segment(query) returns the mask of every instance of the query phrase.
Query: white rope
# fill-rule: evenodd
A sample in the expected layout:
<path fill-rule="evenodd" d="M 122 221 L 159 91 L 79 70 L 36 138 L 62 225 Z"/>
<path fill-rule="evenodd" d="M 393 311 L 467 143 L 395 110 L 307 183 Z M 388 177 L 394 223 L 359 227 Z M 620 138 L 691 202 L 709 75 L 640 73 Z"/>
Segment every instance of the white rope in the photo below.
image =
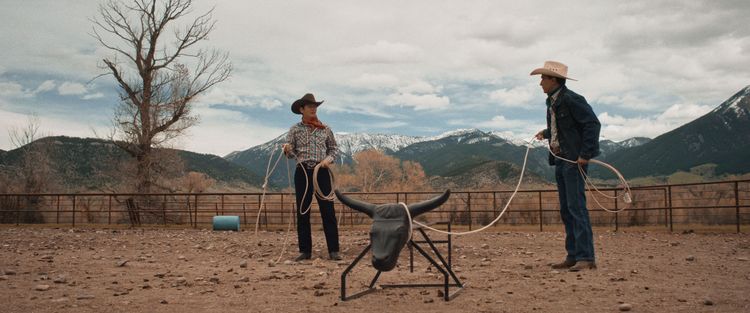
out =
<path fill-rule="evenodd" d="M 264 206 L 265 197 L 267 190 L 268 184 L 268 180 L 271 174 L 275 169 L 280 160 L 284 153 L 280 153 L 279 156 L 271 169 L 271 161 L 276 150 L 273 149 L 269 158 L 266 173 L 262 187 L 263 189 L 260 203 L 255 226 L 255 235 L 258 235 L 259 222 L 262 210 Z"/>
<path fill-rule="evenodd" d="M 412 238 L 412 233 L 413 223 L 415 223 L 412 219 L 409 208 L 408 207 L 404 202 L 399 202 L 399 204 L 401 204 L 405 210 L 409 221 L 409 231 L 408 240 L 411 240 Z"/>
<path fill-rule="evenodd" d="M 593 190 L 602 196 L 617 201 L 621 196 L 626 204 L 630 204 L 632 201 L 631 190 L 627 181 L 621 173 L 615 168 L 609 164 L 595 159 L 590 159 L 589 163 L 599 164 L 613 172 L 618 178 L 625 192 L 619 196 L 610 196 L 600 191 L 591 181 L 589 177 L 584 170 L 582 165 L 575 161 L 558 156 L 548 146 L 547 149 L 555 158 L 577 165 L 579 172 L 583 178 L 585 183 L 589 190 Z M 624 211 L 627 207 L 626 205 L 616 210 L 612 210 L 608 209 L 599 202 L 596 196 L 592 193 L 591 197 L 602 210 L 612 213 L 616 213 Z"/>
<path fill-rule="evenodd" d="M 296 217 L 297 216 L 293 216 L 293 217 L 289 219 L 287 230 L 282 245 L 282 250 L 279 256 L 274 263 L 279 263 L 283 256 L 286 250 L 289 236 L 291 229 L 292 222 Z M 284 162 L 286 163 L 287 170 L 287 174 L 289 185 L 289 189 L 291 190 L 292 189 L 291 182 L 291 177 L 289 165 L 289 162 Z"/>
<path fill-rule="evenodd" d="M 527 149 L 525 153 L 523 164 L 519 179 L 516 187 L 513 193 L 508 200 L 498 216 L 490 223 L 478 229 L 464 232 L 453 232 L 445 231 L 431 227 L 417 221 L 412 221 L 412 222 L 425 228 L 440 233 L 450 235 L 465 235 L 477 233 L 485 230 L 499 221 L 506 211 L 518 191 L 524 176 L 527 163 L 528 156 L 531 146 L 529 142 L 527 142 Z M 622 183 L 626 191 L 623 195 L 624 200 L 626 203 L 630 203 L 630 195 L 631 191 L 629 185 L 620 172 L 612 166 L 604 162 L 592 159 L 588 162 L 599 164 L 613 171 L 618 177 Z M 610 197 L 599 191 L 593 183 L 591 183 L 588 177 L 583 170 L 582 166 L 579 165 L 579 170 L 587 184 L 593 188 L 590 188 L 605 196 Z M 603 210 L 614 213 L 623 211 L 626 207 L 616 210 L 609 210 L 600 204 L 596 198 L 592 194 L 592 197 Z M 555 157 L 565 161 L 577 164 L 577 162 L 559 157 L 550 150 L 549 152 Z M 411 221 L 411 217 L 408 208 L 405 203 L 401 203 L 409 215 Z M 412 225 L 410 223 L 410 231 Z M 612 197 L 613 198 L 620 198 L 619 197 Z"/>
<path fill-rule="evenodd" d="M 259 223 L 260 217 L 264 206 L 268 183 L 269 178 L 274 171 L 283 155 L 283 147 L 281 147 L 282 150 L 272 168 L 271 162 L 277 149 L 273 149 L 270 155 L 264 180 L 262 196 L 260 205 L 256 220 L 255 230 L 255 234 L 258 235 Z M 313 173 L 313 187 L 315 196 L 323 200 L 334 201 L 335 197 L 334 188 L 334 177 L 333 172 L 329 169 L 329 174 L 331 190 L 328 195 L 323 194 L 319 186 L 317 177 L 321 165 L 320 163 L 315 166 Z M 286 234 L 282 246 L 282 250 L 278 258 L 274 263 L 279 263 L 286 250 L 286 246 L 291 228 L 292 221 L 296 216 L 289 220 Z M 302 196 L 303 202 L 307 194 L 310 179 L 306 171 L 298 158 L 293 154 L 296 161 L 296 165 L 301 167 L 302 171 L 305 176 L 305 191 Z M 308 213 L 312 206 L 312 197 L 307 207 L 303 212 L 300 205 L 299 212 L 302 216 Z M 287 174 L 290 191 L 292 189 L 290 168 L 287 161 Z M 339 219 L 336 225 L 340 224 L 341 215 L 343 215 L 343 207 L 339 213 Z M 293 210 L 295 214 L 298 212 Z M 335 213 L 335 205 L 334 210 Z"/>
<path fill-rule="evenodd" d="M 423 227 L 430 230 L 440 233 L 450 235 L 465 235 L 477 233 L 482 231 L 490 227 L 500 220 L 508 208 L 512 200 L 517 193 L 520 187 L 525 172 L 528 156 L 531 146 L 527 144 L 527 149 L 525 153 L 524 160 L 521 173 L 516 187 L 513 193 L 500 213 L 492 222 L 478 229 L 470 231 L 462 232 L 452 232 L 440 230 L 421 223 L 417 221 L 412 222 Z M 408 215 L 408 209 L 405 204 L 404 206 L 406 209 Z"/>

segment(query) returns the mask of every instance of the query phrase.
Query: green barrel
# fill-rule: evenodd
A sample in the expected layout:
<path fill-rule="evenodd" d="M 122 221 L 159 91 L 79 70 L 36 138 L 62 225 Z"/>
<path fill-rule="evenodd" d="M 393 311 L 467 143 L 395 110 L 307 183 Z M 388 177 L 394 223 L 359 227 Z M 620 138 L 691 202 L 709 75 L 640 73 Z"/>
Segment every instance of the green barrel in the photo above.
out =
<path fill-rule="evenodd" d="M 240 231 L 240 220 L 239 216 L 228 216 L 213 216 L 213 231 L 222 231 L 226 230 L 233 231 Z"/>

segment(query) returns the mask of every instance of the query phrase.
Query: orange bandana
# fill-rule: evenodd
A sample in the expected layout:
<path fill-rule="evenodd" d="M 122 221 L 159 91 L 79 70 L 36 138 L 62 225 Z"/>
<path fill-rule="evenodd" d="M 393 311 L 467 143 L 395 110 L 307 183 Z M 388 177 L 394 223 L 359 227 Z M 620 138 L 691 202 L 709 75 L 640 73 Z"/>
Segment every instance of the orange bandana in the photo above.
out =
<path fill-rule="evenodd" d="M 304 125 L 308 125 L 313 127 L 315 128 L 324 129 L 327 127 L 316 117 L 314 117 L 308 120 L 304 119 L 304 117 L 303 116 L 302 122 Z"/>

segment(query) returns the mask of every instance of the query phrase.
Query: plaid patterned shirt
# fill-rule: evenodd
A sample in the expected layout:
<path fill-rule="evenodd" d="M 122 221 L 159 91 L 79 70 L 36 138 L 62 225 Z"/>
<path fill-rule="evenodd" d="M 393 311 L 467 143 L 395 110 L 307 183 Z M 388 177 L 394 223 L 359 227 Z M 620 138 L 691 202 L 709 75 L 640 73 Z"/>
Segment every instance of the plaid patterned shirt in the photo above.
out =
<path fill-rule="evenodd" d="M 559 155 L 561 153 L 560 142 L 559 142 L 557 126 L 555 111 L 554 110 L 556 101 L 562 88 L 558 88 L 558 90 L 547 98 L 550 117 L 550 148 L 552 152 Z"/>
<path fill-rule="evenodd" d="M 291 147 L 292 154 L 288 155 L 289 159 L 296 155 L 300 162 L 312 161 L 317 163 L 327 158 L 333 163 L 338 153 L 338 147 L 332 131 L 329 127 L 322 129 L 311 127 L 299 122 L 291 127 L 287 135 L 287 142 Z"/>

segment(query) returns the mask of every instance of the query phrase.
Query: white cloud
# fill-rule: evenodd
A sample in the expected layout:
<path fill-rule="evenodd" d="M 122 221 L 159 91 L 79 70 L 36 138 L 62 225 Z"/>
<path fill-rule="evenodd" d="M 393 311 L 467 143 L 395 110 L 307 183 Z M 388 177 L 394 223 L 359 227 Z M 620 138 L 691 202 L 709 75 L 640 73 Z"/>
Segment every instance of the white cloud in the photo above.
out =
<path fill-rule="evenodd" d="M 392 106 L 399 106 L 412 107 L 416 110 L 440 110 L 447 109 L 450 104 L 450 100 L 448 97 L 431 94 L 420 95 L 408 93 L 398 93 L 390 95 L 390 96 L 386 104 Z"/>
<path fill-rule="evenodd" d="M 189 128 L 186 136 L 179 139 L 179 148 L 191 151 L 198 151 L 223 156 L 234 151 L 244 150 L 271 140 L 284 133 L 287 129 L 268 126 L 259 121 L 246 118 L 242 115 L 232 111 L 205 107 L 197 108 L 196 113 L 200 115 L 200 123 L 193 127 Z"/>
<path fill-rule="evenodd" d="M 64 135 L 78 137 L 95 137 L 95 133 L 104 134 L 108 133 L 109 127 L 100 123 L 95 122 L 82 122 L 79 120 L 73 120 L 63 119 L 58 117 L 45 115 L 45 112 L 38 112 L 39 126 L 38 137 Z M 28 125 L 29 115 L 14 112 L 6 111 L 0 109 L 0 124 L 3 129 L 0 129 L 0 149 L 7 150 L 16 148 L 12 144 L 8 135 L 8 131 L 12 129 L 22 129 Z"/>
<path fill-rule="evenodd" d="M 475 125 L 483 128 L 498 129 L 514 129 L 521 128 L 529 124 L 529 121 L 523 120 L 518 120 L 508 119 L 502 115 L 496 115 L 489 120 L 480 122 Z"/>
<path fill-rule="evenodd" d="M 98 93 L 88 94 L 85 95 L 81 98 L 85 100 L 99 99 L 104 97 L 104 94 L 100 92 L 96 92 Z"/>
<path fill-rule="evenodd" d="M 373 90 L 378 89 L 393 88 L 397 86 L 400 82 L 399 78 L 393 75 L 380 73 L 378 74 L 364 73 L 349 82 L 349 86 L 360 88 L 371 89 Z"/>
<path fill-rule="evenodd" d="M 638 136 L 654 138 L 666 132 L 670 131 L 691 121 L 709 112 L 713 107 L 707 106 L 691 104 L 674 104 L 662 113 L 654 117 L 642 116 L 631 118 L 624 117 L 620 115 L 612 115 L 607 112 L 601 113 L 598 117 L 602 125 L 601 134 L 602 138 L 619 141 Z"/>
<path fill-rule="evenodd" d="M 648 112 L 665 115 L 674 102 L 714 107 L 750 82 L 750 73 L 741 65 L 750 63 L 750 28 L 745 26 L 750 7 L 747 1 L 657 1 L 637 0 L 618 3 L 584 0 L 544 4 L 545 10 L 539 10 L 540 2 L 485 1 L 468 5 L 463 1 L 327 1 L 323 2 L 225 1 L 212 0 L 196 2 L 193 16 L 215 7 L 216 28 L 204 46 L 229 52 L 235 69 L 232 79 L 219 85 L 198 100 L 198 108 L 221 103 L 245 107 L 246 111 L 279 109 L 310 90 L 326 100 L 326 108 L 341 118 L 386 118 L 400 115 L 399 106 L 419 110 L 436 109 L 436 118 L 491 122 L 499 107 L 523 107 L 522 102 L 544 103 L 535 78 L 527 74 L 546 60 L 560 60 L 569 65 L 571 75 L 580 80 L 567 85 L 596 105 L 594 110 L 636 121 Z M 86 34 L 93 27 L 87 18 L 96 16 L 96 2 L 37 0 L 33 6 L 24 1 L 9 1 L 0 12 L 0 23 L 15 31 L 0 32 L 0 42 L 24 42 L 5 47 L 0 62 L 1 97 L 27 97 L 55 85 L 59 92 L 63 81 L 84 82 L 103 72 L 96 64 L 109 53 Z M 65 91 L 96 102 L 98 95 L 92 86 L 69 86 Z M 449 125 L 424 123 L 403 127 L 406 134 L 432 129 L 442 133 Z M 524 119 L 529 110 L 503 110 L 504 122 Z M 563 11 L 566 21 L 549 28 L 549 22 L 559 20 Z M 39 73 L 35 79 L 14 79 L 29 73 Z M 624 123 L 621 133 L 637 133 Z M 55 82 L 41 82 L 54 76 Z M 12 85 L 9 77 L 20 84 Z"/>
<path fill-rule="evenodd" d="M 64 82 L 58 87 L 58 91 L 60 95 L 78 95 L 85 94 L 87 91 L 86 87 L 83 84 L 71 82 Z"/>
<path fill-rule="evenodd" d="M 421 81 L 414 81 L 404 86 L 398 88 L 399 92 L 403 93 L 424 94 L 431 94 L 440 93 L 444 89 L 440 86 L 435 86 L 427 82 L 419 80 Z"/>
<path fill-rule="evenodd" d="M 346 63 L 363 64 L 376 64 L 409 63 L 418 61 L 423 54 L 420 48 L 411 44 L 401 43 L 394 43 L 384 40 L 380 40 L 375 43 L 351 48 L 346 48 L 332 54 L 335 56 L 332 60 L 337 60 L 337 63 L 342 61 Z"/>
<path fill-rule="evenodd" d="M 515 87 L 496 90 L 491 92 L 489 96 L 491 100 L 496 101 L 499 106 L 517 108 L 530 108 L 528 103 L 535 98 L 535 94 L 529 86 L 528 84 Z M 535 88 L 537 93 L 539 93 L 540 88 Z"/>
<path fill-rule="evenodd" d="M 267 110 L 271 110 L 282 106 L 282 102 L 277 99 L 262 95 L 263 94 L 246 94 L 233 90 L 220 87 L 216 87 L 211 89 L 205 94 L 201 96 L 197 102 L 198 106 L 205 106 L 217 104 L 225 104 L 243 107 L 249 107 L 262 108 Z"/>
<path fill-rule="evenodd" d="M 36 95 L 36 93 L 45 92 L 55 89 L 56 85 L 57 84 L 53 81 L 55 80 L 46 80 L 38 86 L 34 92 Z"/>
<path fill-rule="evenodd" d="M 13 82 L 0 82 L 0 96 L 7 97 L 23 97 L 27 95 L 23 88 L 23 86 L 17 83 Z"/>

